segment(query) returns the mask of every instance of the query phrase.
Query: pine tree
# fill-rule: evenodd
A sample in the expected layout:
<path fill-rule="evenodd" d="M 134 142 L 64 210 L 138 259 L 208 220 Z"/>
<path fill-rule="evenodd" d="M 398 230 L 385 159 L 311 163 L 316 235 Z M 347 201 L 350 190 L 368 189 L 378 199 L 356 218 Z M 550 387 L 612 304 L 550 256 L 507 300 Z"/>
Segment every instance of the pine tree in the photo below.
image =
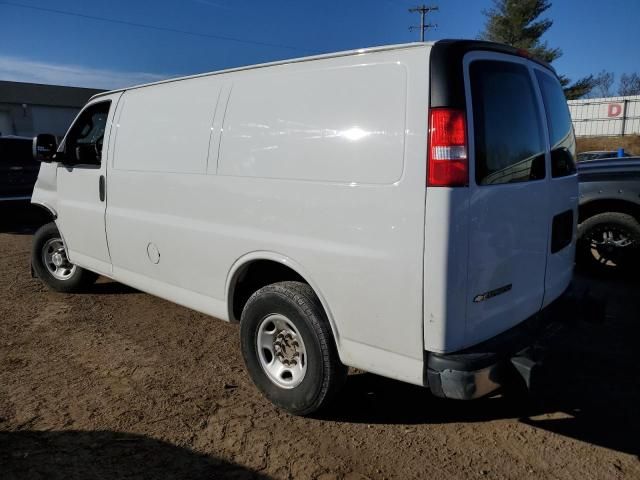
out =
<path fill-rule="evenodd" d="M 551 3 L 547 0 L 494 0 L 494 7 L 483 12 L 487 18 L 484 32 L 479 36 L 485 40 L 507 44 L 517 48 L 524 49 L 536 57 L 550 63 L 562 56 L 562 51 L 558 48 L 551 48 L 541 38 L 548 29 L 553 25 L 553 21 L 547 18 L 539 19 L 541 15 L 551 7 Z M 583 78 L 571 84 L 569 79 L 560 74 L 560 80 L 568 99 L 579 98 L 589 93 L 593 86 L 593 75 Z"/>

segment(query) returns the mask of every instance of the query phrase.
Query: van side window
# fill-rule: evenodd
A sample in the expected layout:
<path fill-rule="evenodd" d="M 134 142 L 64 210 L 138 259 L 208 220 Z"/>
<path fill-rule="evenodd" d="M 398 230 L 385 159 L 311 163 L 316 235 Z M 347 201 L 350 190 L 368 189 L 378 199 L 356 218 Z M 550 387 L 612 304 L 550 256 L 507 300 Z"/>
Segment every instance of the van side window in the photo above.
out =
<path fill-rule="evenodd" d="M 476 181 L 478 185 L 492 185 L 537 180 L 545 177 L 545 149 L 540 116 L 532 81 L 527 67 L 512 62 L 485 60 L 470 63 L 470 80 L 471 84 L 476 165 Z"/>
<path fill-rule="evenodd" d="M 537 69 L 535 71 L 542 95 L 545 107 L 551 148 L 551 168 L 553 177 L 560 177 L 570 175 L 576 172 L 575 155 L 575 138 L 573 132 L 573 127 L 565 96 L 558 80 Z"/>
<path fill-rule="evenodd" d="M 65 139 L 64 150 L 65 163 L 88 165 L 100 165 L 102 154 L 104 136 L 108 114 L 111 102 L 106 101 L 91 105 L 84 110 L 77 119 L 69 131 Z"/>

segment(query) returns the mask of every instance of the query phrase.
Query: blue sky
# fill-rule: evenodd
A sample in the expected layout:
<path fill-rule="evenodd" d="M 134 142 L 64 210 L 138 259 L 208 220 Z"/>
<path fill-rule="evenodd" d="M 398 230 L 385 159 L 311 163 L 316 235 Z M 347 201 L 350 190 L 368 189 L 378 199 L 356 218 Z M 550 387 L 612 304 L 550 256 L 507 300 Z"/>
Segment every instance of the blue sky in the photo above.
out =
<path fill-rule="evenodd" d="M 419 2 L 411 0 L 331 0 L 321 1 L 289 0 L 117 0 L 103 1 L 53 0 L 0 0 L 0 80 L 30 81 L 102 88 L 112 88 L 169 77 L 210 71 L 230 67 L 333 51 L 416 40 L 418 32 L 409 32 L 408 25 L 418 23 L 418 16 L 406 10 Z M 565 55 L 554 63 L 559 72 L 575 78 L 605 69 L 617 73 L 640 71 L 640 0 L 555 0 L 547 15 L 555 22 L 545 37 L 551 46 L 560 47 Z M 491 6 L 491 0 L 433 0 L 441 9 L 432 15 L 430 21 L 438 24 L 438 29 L 428 31 L 428 39 L 449 38 L 475 38 L 484 26 L 483 9 Z M 135 27 L 129 23 L 157 26 L 168 30 Z M 52 9 L 80 15 L 72 16 L 37 9 Z M 105 22 L 88 17 L 103 17 L 126 23 Z"/>

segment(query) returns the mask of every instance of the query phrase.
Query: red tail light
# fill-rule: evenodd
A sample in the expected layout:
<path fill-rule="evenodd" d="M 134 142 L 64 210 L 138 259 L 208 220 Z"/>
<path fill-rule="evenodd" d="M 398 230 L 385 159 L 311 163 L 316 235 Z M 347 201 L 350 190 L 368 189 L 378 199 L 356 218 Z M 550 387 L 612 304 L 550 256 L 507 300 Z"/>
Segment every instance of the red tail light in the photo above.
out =
<path fill-rule="evenodd" d="M 444 186 L 451 187 L 468 185 L 468 168 L 466 122 L 464 111 L 446 108 L 435 108 L 431 110 L 429 129 L 429 142 L 427 186 Z"/>

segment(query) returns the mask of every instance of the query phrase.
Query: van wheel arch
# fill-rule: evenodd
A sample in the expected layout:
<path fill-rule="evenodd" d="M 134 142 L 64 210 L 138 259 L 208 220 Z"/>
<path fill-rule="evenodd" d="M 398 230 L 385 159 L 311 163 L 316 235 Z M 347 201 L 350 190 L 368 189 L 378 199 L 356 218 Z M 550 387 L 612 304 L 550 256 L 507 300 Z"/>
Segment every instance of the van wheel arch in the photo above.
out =
<path fill-rule="evenodd" d="M 339 345 L 339 335 L 329 308 L 321 292 L 316 285 L 309 281 L 301 268 L 289 258 L 270 253 L 258 254 L 254 253 L 240 259 L 232 267 L 227 284 L 227 299 L 228 317 L 231 322 L 239 323 L 242 311 L 248 299 L 254 292 L 267 285 L 284 281 L 296 281 L 308 284 L 313 290 L 320 301 L 329 323 L 336 345 Z"/>
<path fill-rule="evenodd" d="M 46 219 L 43 223 L 44 224 L 56 221 L 58 216 L 56 211 L 50 206 L 44 203 L 36 202 L 31 202 L 37 209 Z"/>

